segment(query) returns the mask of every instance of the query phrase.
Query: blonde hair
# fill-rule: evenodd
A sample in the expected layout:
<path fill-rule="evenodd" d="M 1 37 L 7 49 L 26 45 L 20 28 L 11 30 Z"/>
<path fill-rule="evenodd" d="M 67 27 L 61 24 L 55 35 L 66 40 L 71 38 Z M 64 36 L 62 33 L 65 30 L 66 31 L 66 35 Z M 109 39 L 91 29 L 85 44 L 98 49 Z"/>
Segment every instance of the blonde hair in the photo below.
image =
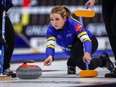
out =
<path fill-rule="evenodd" d="M 62 18 L 65 16 L 68 18 L 72 18 L 72 16 L 70 10 L 65 6 L 57 6 L 53 7 L 50 14 L 55 14 L 53 13 L 60 14 Z"/>

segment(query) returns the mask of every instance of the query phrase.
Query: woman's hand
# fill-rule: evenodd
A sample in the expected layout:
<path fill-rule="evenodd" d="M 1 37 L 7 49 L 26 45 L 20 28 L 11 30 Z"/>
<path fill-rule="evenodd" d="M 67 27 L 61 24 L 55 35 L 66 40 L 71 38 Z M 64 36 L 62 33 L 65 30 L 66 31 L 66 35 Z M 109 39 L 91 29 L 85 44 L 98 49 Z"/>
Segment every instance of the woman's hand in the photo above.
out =
<path fill-rule="evenodd" d="M 86 61 L 90 64 L 92 57 L 91 59 L 90 53 L 86 52 L 85 51 L 83 58 L 84 63 Z"/>
<path fill-rule="evenodd" d="M 44 66 L 50 66 L 53 60 L 52 56 L 51 55 L 49 56 L 48 57 L 44 62 Z"/>
<path fill-rule="evenodd" d="M 95 0 L 88 0 L 88 3 L 87 1 L 85 5 L 88 6 L 86 5 L 90 4 L 90 8 L 93 8 L 95 4 Z"/>

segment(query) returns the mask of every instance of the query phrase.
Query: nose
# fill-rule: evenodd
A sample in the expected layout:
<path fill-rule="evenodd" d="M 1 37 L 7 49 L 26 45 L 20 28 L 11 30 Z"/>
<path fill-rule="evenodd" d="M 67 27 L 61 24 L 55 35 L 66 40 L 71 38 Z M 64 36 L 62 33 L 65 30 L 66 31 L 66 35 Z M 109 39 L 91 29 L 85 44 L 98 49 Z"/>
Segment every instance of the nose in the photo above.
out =
<path fill-rule="evenodd" d="M 53 24 L 57 24 L 57 22 L 55 21 L 53 21 Z"/>

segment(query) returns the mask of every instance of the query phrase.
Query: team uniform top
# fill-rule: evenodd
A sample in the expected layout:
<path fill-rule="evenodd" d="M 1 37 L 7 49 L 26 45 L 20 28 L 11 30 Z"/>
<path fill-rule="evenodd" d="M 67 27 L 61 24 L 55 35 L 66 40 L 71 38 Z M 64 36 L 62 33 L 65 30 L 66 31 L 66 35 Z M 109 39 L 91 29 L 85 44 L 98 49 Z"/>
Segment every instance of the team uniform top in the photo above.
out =
<path fill-rule="evenodd" d="M 10 7 L 11 9 L 12 5 L 13 7 L 12 0 L 6 0 L 6 6 L 4 8 L 5 3 L 4 5 L 4 0 L 0 0 L 0 21 L 2 16 L 3 10 L 4 10 L 8 11 Z M 0 37 L 2 32 L 0 28 L 0 30 Z M 1 24 L 1 20 L 0 22 Z"/>
<path fill-rule="evenodd" d="M 91 42 L 90 37 L 94 36 L 93 35 L 91 32 L 85 29 L 84 28 L 80 23 L 81 22 L 76 21 L 76 20 L 71 18 L 67 18 L 65 23 L 63 29 L 56 30 L 52 25 L 51 23 L 48 27 L 48 28 L 46 36 L 47 40 L 46 41 L 46 52 L 47 58 L 50 54 L 53 58 L 54 57 L 55 47 L 55 42 L 59 45 L 66 54 L 70 56 L 71 47 L 74 42 L 78 39 L 80 39 L 80 40 L 83 44 L 84 48 L 84 52 L 89 52 L 91 54 L 92 45 Z"/>

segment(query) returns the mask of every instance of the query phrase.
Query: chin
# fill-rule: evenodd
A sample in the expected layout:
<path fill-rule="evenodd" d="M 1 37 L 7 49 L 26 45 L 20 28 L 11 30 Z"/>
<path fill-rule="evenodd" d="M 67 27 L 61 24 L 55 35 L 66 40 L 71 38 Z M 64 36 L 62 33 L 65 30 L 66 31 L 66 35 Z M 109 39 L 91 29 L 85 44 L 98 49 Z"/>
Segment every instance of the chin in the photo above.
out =
<path fill-rule="evenodd" d="M 58 30 L 60 28 L 56 27 L 54 28 Z"/>

